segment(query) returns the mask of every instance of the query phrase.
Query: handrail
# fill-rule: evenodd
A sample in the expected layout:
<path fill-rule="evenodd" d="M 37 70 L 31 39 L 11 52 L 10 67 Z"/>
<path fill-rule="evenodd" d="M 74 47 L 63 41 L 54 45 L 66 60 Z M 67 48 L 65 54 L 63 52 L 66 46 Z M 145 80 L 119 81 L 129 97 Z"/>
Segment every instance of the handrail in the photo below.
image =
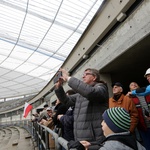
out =
<path fill-rule="evenodd" d="M 49 142 L 49 140 L 46 140 L 50 138 L 47 136 L 47 132 L 52 135 L 55 140 L 55 150 L 59 150 L 60 148 L 60 146 L 58 142 L 58 134 L 54 132 L 54 131 L 47 127 L 38 123 L 36 123 L 38 127 L 39 130 L 36 130 L 36 132 L 37 132 L 39 137 L 43 137 L 41 135 L 42 133 L 43 135 L 43 132 L 39 133 L 41 132 L 39 131 L 44 131 L 46 141 L 45 141 L 41 138 L 42 143 L 44 148 L 46 149 L 50 146 L 48 146 Z"/>
<path fill-rule="evenodd" d="M 65 138 L 60 137 L 58 139 L 58 143 L 62 146 L 67 150 L 68 150 L 67 144 L 69 142 L 64 139 Z"/>
<path fill-rule="evenodd" d="M 61 146 L 65 148 L 67 150 L 68 150 L 68 146 L 67 145 L 68 141 L 67 141 L 63 138 L 58 136 L 58 134 L 54 132 L 54 131 L 47 127 L 36 122 L 32 122 L 29 120 L 18 120 L 18 121 L 2 122 L 0 125 L 1 126 L 8 126 L 12 125 L 24 127 L 25 128 L 29 131 L 32 131 L 29 133 L 31 133 L 33 138 L 34 138 L 37 143 L 38 149 L 41 150 L 50 150 L 49 145 L 49 138 L 48 134 L 51 134 L 55 141 L 55 150 L 61 150 Z"/>

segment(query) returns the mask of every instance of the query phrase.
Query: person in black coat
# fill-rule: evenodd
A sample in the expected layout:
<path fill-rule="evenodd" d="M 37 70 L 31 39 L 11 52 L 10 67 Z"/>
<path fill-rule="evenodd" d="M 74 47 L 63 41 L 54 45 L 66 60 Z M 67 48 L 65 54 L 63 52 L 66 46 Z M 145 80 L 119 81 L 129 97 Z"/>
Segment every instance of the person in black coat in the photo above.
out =
<path fill-rule="evenodd" d="M 64 130 L 63 131 L 63 126 L 59 120 L 58 119 L 58 115 L 63 114 L 65 114 L 67 110 L 67 107 L 58 100 L 60 99 L 57 99 L 56 102 L 54 110 L 53 121 L 55 125 L 55 132 L 60 136 L 63 134 Z"/>
<path fill-rule="evenodd" d="M 73 140 L 74 140 L 73 127 L 74 118 L 73 114 L 74 110 L 74 107 L 69 107 L 69 108 L 65 114 L 64 115 L 62 114 L 58 115 L 58 118 L 63 126 L 64 130 L 64 134 L 61 136 L 68 141 Z M 76 93 L 72 90 L 68 90 L 66 93 L 66 95 L 71 95 Z"/>

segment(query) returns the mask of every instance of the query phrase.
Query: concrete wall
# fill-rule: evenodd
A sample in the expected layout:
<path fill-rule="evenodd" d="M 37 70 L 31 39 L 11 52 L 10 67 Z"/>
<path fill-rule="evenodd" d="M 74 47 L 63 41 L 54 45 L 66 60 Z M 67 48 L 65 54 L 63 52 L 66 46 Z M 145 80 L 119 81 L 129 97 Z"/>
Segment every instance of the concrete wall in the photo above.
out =
<path fill-rule="evenodd" d="M 148 64 L 150 53 L 150 45 L 147 39 L 150 35 L 150 16 L 149 18 L 150 10 L 150 0 L 145 0 L 147 1 L 144 1 L 134 10 L 130 16 L 129 16 L 122 22 L 120 24 L 107 39 L 106 41 L 100 44 L 98 49 L 83 63 L 76 71 L 73 75 L 78 78 L 81 79 L 83 73 L 85 69 L 91 67 L 100 70 L 101 74 L 101 79 L 107 82 L 108 84 L 110 97 L 112 94 L 112 90 L 111 86 L 112 82 L 119 81 L 123 83 L 125 87 L 125 92 L 129 91 L 128 90 L 128 86 L 130 81 L 134 80 L 143 80 L 144 84 L 146 84 L 143 79 L 143 75 L 148 66 L 150 67 L 149 62 Z M 135 47 L 140 43 L 144 46 L 139 49 L 139 50 Z M 140 66 L 136 63 L 139 62 L 139 64 L 144 64 Z M 131 54 L 135 51 L 134 55 Z M 89 39 L 91 38 L 90 36 Z"/>

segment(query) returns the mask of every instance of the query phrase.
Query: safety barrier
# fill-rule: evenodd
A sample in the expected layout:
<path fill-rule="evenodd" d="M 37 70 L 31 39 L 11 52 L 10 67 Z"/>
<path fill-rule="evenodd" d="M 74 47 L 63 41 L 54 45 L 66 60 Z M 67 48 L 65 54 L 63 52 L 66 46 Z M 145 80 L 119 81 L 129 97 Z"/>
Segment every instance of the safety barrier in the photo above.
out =
<path fill-rule="evenodd" d="M 61 147 L 63 147 L 67 150 L 68 150 L 67 143 L 69 142 L 67 141 L 63 138 L 58 136 L 59 135 L 52 130 L 51 129 L 36 122 L 32 122 L 29 120 L 23 120 L 21 121 L 17 121 L 3 122 L 0 124 L 1 128 L 3 126 L 7 127 L 5 126 L 14 126 L 12 125 L 23 127 L 28 130 L 31 135 L 32 135 L 32 137 L 36 143 L 38 148 L 38 150 L 61 150 Z M 50 147 L 49 138 L 49 134 L 52 135 L 52 136 L 54 140 L 55 145 L 54 149 L 51 149 Z"/>

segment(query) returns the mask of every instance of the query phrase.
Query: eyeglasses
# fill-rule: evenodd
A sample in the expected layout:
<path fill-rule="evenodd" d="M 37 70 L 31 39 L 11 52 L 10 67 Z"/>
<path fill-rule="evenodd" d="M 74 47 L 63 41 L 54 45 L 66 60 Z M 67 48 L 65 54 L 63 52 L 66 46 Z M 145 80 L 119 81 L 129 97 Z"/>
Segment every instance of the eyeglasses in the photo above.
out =
<path fill-rule="evenodd" d="M 92 75 L 95 75 L 92 73 L 83 73 L 82 77 L 83 76 Z"/>

